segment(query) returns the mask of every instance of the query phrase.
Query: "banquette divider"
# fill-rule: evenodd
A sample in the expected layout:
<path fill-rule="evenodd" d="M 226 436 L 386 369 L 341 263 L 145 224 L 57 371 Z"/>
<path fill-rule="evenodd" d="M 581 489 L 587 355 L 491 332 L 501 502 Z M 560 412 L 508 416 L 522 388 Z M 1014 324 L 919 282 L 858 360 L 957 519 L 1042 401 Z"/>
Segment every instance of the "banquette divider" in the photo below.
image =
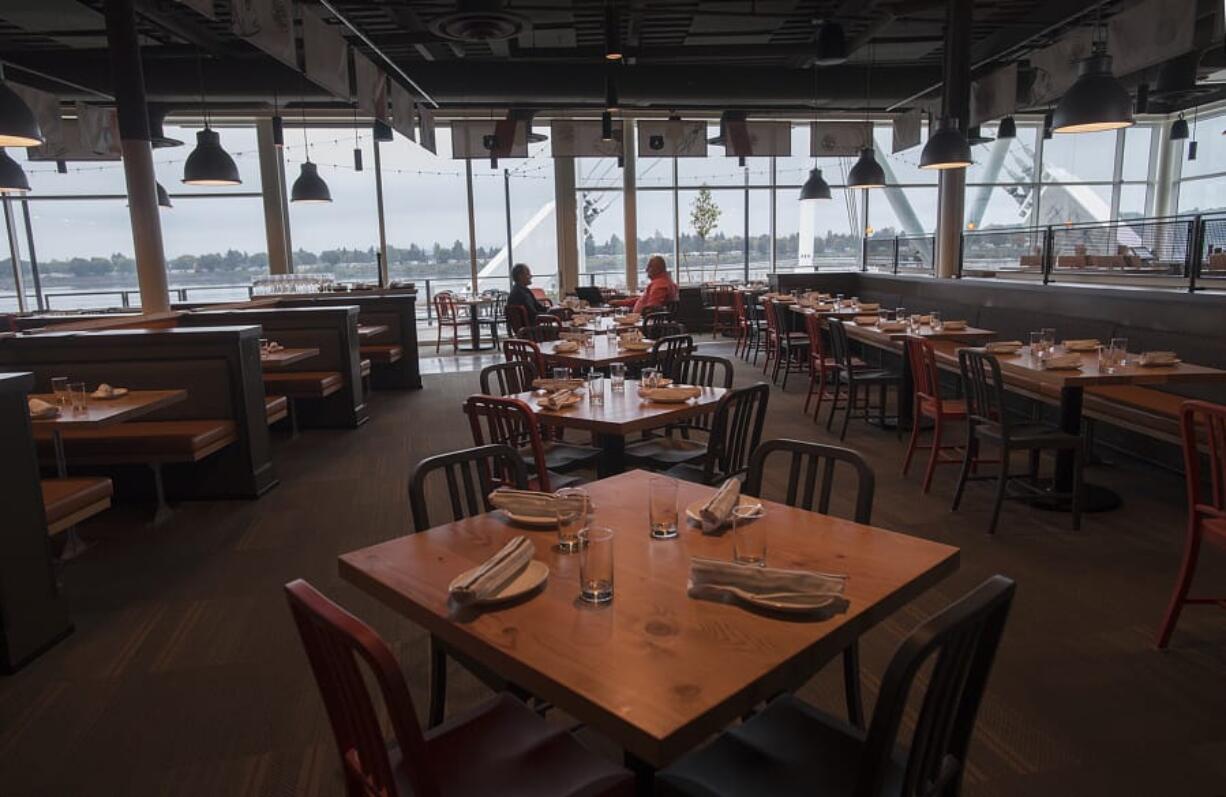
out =
<path fill-rule="evenodd" d="M 134 389 L 186 389 L 187 399 L 141 419 L 139 424 L 121 424 L 99 433 L 79 436 L 66 432 L 64 442 L 70 472 L 101 471 L 116 478 L 118 491 L 149 492 L 149 477 L 140 464 L 161 464 L 166 492 L 172 497 L 257 497 L 277 483 L 272 464 L 259 348 L 260 326 L 220 326 L 206 328 L 124 329 L 87 332 L 53 332 L 0 339 L 0 371 L 27 371 L 33 374 L 35 392 L 51 392 L 51 379 L 62 375 L 94 385 L 104 382 Z M 35 434 L 46 464 L 52 460 L 50 434 Z"/>

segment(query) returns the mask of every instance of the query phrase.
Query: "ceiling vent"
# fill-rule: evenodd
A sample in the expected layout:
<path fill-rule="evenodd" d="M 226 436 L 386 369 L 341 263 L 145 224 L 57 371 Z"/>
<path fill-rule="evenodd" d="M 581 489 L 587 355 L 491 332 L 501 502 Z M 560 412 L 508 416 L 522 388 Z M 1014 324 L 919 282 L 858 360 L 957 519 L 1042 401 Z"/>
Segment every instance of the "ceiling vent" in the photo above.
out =
<path fill-rule="evenodd" d="M 429 22 L 429 29 L 440 37 L 456 41 L 473 42 L 482 42 L 506 40 L 524 31 L 529 23 L 521 16 L 504 10 L 502 0 L 458 0 L 455 11 L 435 18 Z"/>

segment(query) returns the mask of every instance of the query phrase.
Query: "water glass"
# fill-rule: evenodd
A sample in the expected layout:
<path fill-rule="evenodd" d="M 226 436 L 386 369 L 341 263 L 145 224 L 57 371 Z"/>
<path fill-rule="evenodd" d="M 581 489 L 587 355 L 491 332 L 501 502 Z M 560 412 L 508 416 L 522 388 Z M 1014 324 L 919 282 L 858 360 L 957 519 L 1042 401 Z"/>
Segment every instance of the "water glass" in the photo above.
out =
<path fill-rule="evenodd" d="M 591 526 L 579 532 L 581 544 L 579 560 L 580 582 L 580 598 L 586 602 L 599 604 L 611 601 L 614 593 L 614 531 L 608 527 Z"/>
<path fill-rule="evenodd" d="M 615 362 L 610 364 L 609 368 L 610 376 L 610 387 L 612 392 L 619 393 L 624 392 L 625 387 L 626 367 L 625 363 L 621 362 Z"/>
<path fill-rule="evenodd" d="M 1033 331 L 1029 333 L 1029 347 L 1031 356 L 1041 358 L 1045 353 L 1044 348 L 1043 333 L 1040 331 Z"/>
<path fill-rule="evenodd" d="M 649 482 L 649 498 L 650 536 L 656 539 L 670 539 L 678 536 L 677 483 L 675 479 L 664 477 L 652 477 Z"/>
<path fill-rule="evenodd" d="M 1055 348 L 1056 332 L 1055 328 L 1041 328 L 1044 350 L 1051 353 Z"/>
<path fill-rule="evenodd" d="M 587 527 L 591 504 L 587 491 L 580 488 L 563 488 L 554 493 L 558 527 L 558 537 L 557 550 L 568 553 L 576 551 L 581 547 L 580 532 Z"/>
<path fill-rule="evenodd" d="M 583 337 L 583 347 L 590 350 L 595 348 L 595 336 L 591 333 L 586 333 Z"/>
<path fill-rule="evenodd" d="M 552 370 L 553 379 L 558 380 L 566 380 L 570 378 L 570 369 L 567 367 L 554 367 Z"/>
<path fill-rule="evenodd" d="M 765 525 L 753 522 L 765 513 L 761 505 L 751 504 L 734 507 L 732 514 L 733 558 L 735 562 L 760 566 L 766 566 L 767 536 Z"/>
<path fill-rule="evenodd" d="M 912 333 L 913 332 L 918 333 L 922 326 L 922 314 L 911 314 L 909 320 Z"/>
<path fill-rule="evenodd" d="M 1112 338 L 1110 342 L 1110 348 L 1113 354 L 1113 365 L 1121 367 L 1126 366 L 1128 358 L 1127 355 L 1128 339 L 1120 337 L 1118 338 Z"/>
<path fill-rule="evenodd" d="M 641 380 L 643 388 L 654 388 L 658 386 L 659 380 L 659 371 L 654 368 L 645 368 L 642 372 Z"/>
<path fill-rule="evenodd" d="M 894 321 L 903 321 L 907 320 L 906 308 L 902 307 L 897 307 L 894 312 Z"/>
<path fill-rule="evenodd" d="M 836 302 L 837 306 L 842 307 L 843 303 L 845 297 L 843 293 L 837 293 L 835 299 L 836 297 Z"/>
<path fill-rule="evenodd" d="M 930 326 L 935 331 L 939 331 L 943 326 L 940 314 L 938 311 L 930 311 Z"/>
<path fill-rule="evenodd" d="M 87 394 L 85 382 L 76 382 L 69 385 L 69 391 L 73 412 L 85 412 L 87 408 Z"/>
<path fill-rule="evenodd" d="M 604 379 L 600 372 L 593 370 L 588 374 L 587 384 L 587 388 L 589 404 L 593 406 L 603 406 L 605 402 L 604 383 Z"/>
<path fill-rule="evenodd" d="M 66 407 L 70 404 L 69 381 L 68 377 L 55 377 L 51 379 L 51 387 L 57 404 L 62 407 Z"/>

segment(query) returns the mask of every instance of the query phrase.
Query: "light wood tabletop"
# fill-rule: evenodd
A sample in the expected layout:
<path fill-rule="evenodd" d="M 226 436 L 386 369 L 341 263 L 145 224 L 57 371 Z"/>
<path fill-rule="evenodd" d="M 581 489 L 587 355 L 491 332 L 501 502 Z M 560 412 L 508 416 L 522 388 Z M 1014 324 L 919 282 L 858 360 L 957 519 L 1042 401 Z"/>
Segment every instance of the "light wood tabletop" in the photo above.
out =
<path fill-rule="evenodd" d="M 262 352 L 260 357 L 263 368 L 271 370 L 281 369 L 318 355 L 320 350 L 314 347 L 302 347 L 300 348 L 284 348 L 269 352 Z"/>
<path fill-rule="evenodd" d="M 513 395 L 529 404 L 536 413 L 542 425 L 576 429 L 621 436 L 663 426 L 714 411 L 719 401 L 728 391 L 718 387 L 701 387 L 702 392 L 697 398 L 681 403 L 666 403 L 653 401 L 639 397 L 640 381 L 627 379 L 623 392 L 612 392 L 609 379 L 603 379 L 605 403 L 601 405 L 591 405 L 586 395 L 576 404 L 557 410 L 552 410 L 539 407 L 536 402 L 545 394 L 533 391 Z"/>
<path fill-rule="evenodd" d="M 922 325 L 916 330 L 907 329 L 887 331 L 881 329 L 876 325 L 862 325 L 849 322 L 845 324 L 849 337 L 873 344 L 884 344 L 890 342 L 900 342 L 908 336 L 915 336 L 934 341 L 954 341 L 961 347 L 980 345 L 996 336 L 995 331 L 969 326 L 959 329 L 933 328 L 930 324 Z M 901 348 L 899 345 L 890 348 Z"/>
<path fill-rule="evenodd" d="M 647 472 L 634 471 L 587 485 L 595 507 L 594 524 L 614 528 L 614 599 L 597 608 L 578 601 L 579 555 L 554 552 L 554 533 L 514 527 L 498 513 L 482 515 L 344 554 L 338 563 L 341 576 L 481 664 L 615 739 L 637 758 L 657 768 L 666 765 L 764 700 L 796 688 L 860 636 L 957 568 L 958 548 L 764 501 L 769 566 L 848 574 L 846 611 L 824 619 L 792 620 L 757 613 L 735 605 L 692 599 L 685 594 L 691 556 L 731 559 L 732 535 L 705 536 L 689 525 L 672 541 L 651 540 L 648 533 Z M 461 609 L 449 601 L 447 585 L 458 574 L 482 562 L 514 536 L 526 535 L 551 571 L 542 592 L 518 602 L 482 611 Z M 681 508 L 712 493 L 712 488 L 680 481 L 678 499 Z"/>
<path fill-rule="evenodd" d="M 186 390 L 175 389 L 171 390 L 131 390 L 126 394 L 116 399 L 100 399 L 88 398 L 85 409 L 77 412 L 70 407 L 63 407 L 58 417 L 31 420 L 34 425 L 53 427 L 101 428 L 136 418 L 185 400 L 188 394 Z M 57 403 L 54 394 L 31 394 L 30 398 L 37 398 L 52 404 Z"/>
<path fill-rule="evenodd" d="M 631 350 L 619 348 L 615 335 L 596 336 L 594 349 L 584 349 L 581 345 L 578 350 L 572 352 L 556 353 L 555 348 L 560 341 L 545 341 L 538 344 L 543 355 L 551 363 L 587 369 L 604 367 L 614 362 L 633 362 L 650 359 L 652 350 Z"/>

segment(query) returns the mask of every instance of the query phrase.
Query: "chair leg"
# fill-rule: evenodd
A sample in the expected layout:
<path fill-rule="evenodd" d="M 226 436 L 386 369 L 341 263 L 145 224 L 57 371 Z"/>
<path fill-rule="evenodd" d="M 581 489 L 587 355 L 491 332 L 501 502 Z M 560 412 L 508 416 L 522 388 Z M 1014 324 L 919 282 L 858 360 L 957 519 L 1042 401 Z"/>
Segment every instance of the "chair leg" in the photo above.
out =
<path fill-rule="evenodd" d="M 930 443 L 931 449 L 922 487 L 922 492 L 926 494 L 930 491 L 932 481 L 939 459 L 943 434 L 943 425 L 941 416 L 939 412 L 934 419 L 934 426 Z M 919 420 L 918 408 L 914 416 L 915 422 Z"/>
<path fill-rule="evenodd" d="M 436 353 L 439 353 L 441 346 L 442 331 L 443 325 L 440 319 L 437 325 Z"/>
<path fill-rule="evenodd" d="M 840 435 L 840 441 L 844 440 L 853 409 L 856 405 L 857 399 L 857 389 L 854 381 L 849 381 L 848 388 L 848 392 Z"/>
<path fill-rule="evenodd" d="M 1072 528 L 1075 532 L 1080 530 L 1081 518 L 1082 479 L 1085 455 L 1084 451 L 1080 446 L 1074 450 L 1074 467 L 1072 488 L 1073 492 L 1071 499 Z"/>
<path fill-rule="evenodd" d="M 429 679 L 428 727 L 432 728 L 442 723 L 445 713 L 446 685 L 446 655 L 437 639 L 431 635 L 429 643 L 430 666 Z"/>
<path fill-rule="evenodd" d="M 913 412 L 912 429 L 904 459 L 902 470 L 902 475 L 906 476 L 919 440 L 923 417 L 920 413 L 919 408 L 919 402 L 917 398 L 913 403 L 914 408 Z"/>
<path fill-rule="evenodd" d="M 810 373 L 805 403 L 803 409 L 803 413 L 807 415 L 809 411 L 809 407 L 814 394 L 816 379 L 817 381 L 817 374 L 810 362 Z"/>
<path fill-rule="evenodd" d="M 1000 468 L 993 510 L 988 531 L 989 535 L 994 534 L 996 529 L 1000 512 L 1006 492 L 1009 475 L 1009 450 L 1002 447 L 1000 458 Z"/>
<path fill-rule="evenodd" d="M 794 359 L 794 351 L 790 346 L 787 350 L 787 355 L 784 359 L 784 370 L 783 381 L 781 385 L 781 390 L 786 390 L 787 383 L 791 368 L 792 363 Z"/>
<path fill-rule="evenodd" d="M 857 728 L 864 728 L 864 716 L 859 669 L 858 640 L 843 651 L 843 664 L 846 699 L 849 723 Z"/>
<path fill-rule="evenodd" d="M 1188 523 L 1188 528 L 1184 554 L 1177 580 L 1159 630 L 1156 644 L 1159 649 L 1166 649 L 1187 597 L 1195 572 L 1198 560 L 1201 535 L 1197 519 L 1190 516 Z"/>
<path fill-rule="evenodd" d="M 827 386 L 827 373 L 824 367 L 818 367 L 817 399 L 814 411 L 814 424 L 819 422 L 821 406 L 826 394 Z"/>
<path fill-rule="evenodd" d="M 833 394 L 830 412 L 827 419 L 826 428 L 828 432 L 832 431 L 834 417 L 838 408 L 839 394 L 841 389 L 842 375 L 841 371 L 835 371 L 834 378 Z"/>
<path fill-rule="evenodd" d="M 978 447 L 973 426 L 968 426 L 966 443 L 963 461 L 952 501 L 951 511 L 957 511 L 977 453 Z"/>

